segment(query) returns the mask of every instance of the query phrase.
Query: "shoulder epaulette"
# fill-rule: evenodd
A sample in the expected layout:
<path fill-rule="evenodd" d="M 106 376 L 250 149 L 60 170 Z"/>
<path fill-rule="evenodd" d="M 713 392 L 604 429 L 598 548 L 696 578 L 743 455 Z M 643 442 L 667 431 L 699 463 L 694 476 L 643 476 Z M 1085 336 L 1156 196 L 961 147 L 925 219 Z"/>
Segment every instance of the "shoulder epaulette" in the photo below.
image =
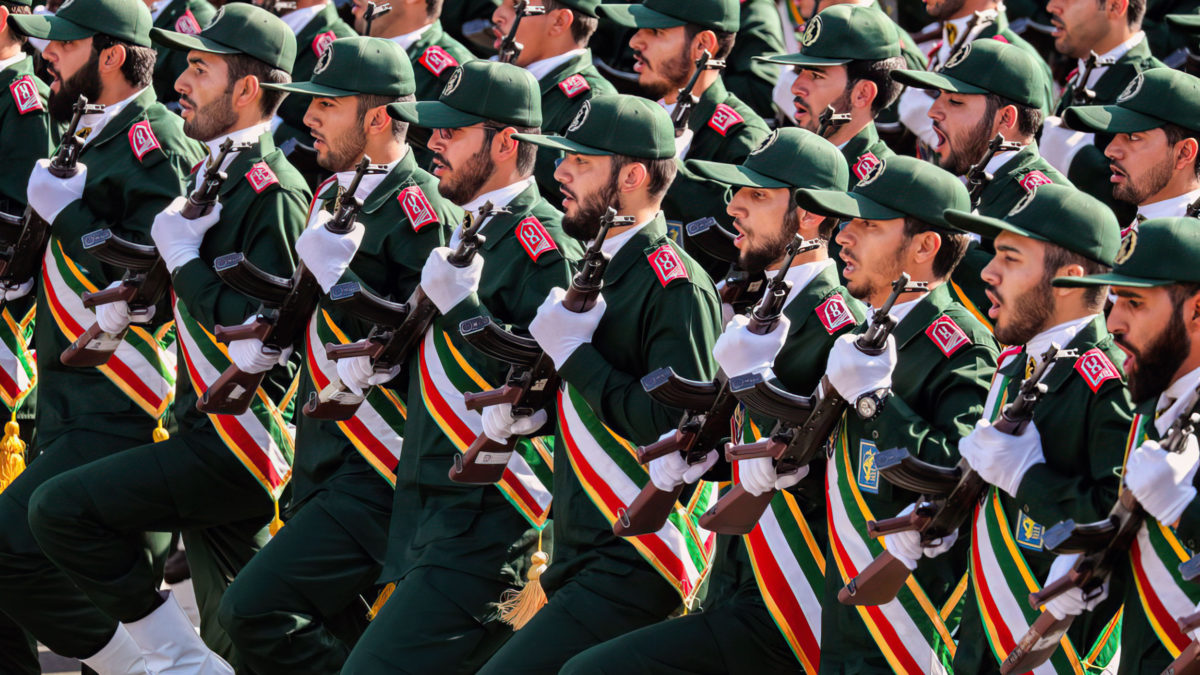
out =
<path fill-rule="evenodd" d="M 1115 366 L 1105 353 L 1098 348 L 1093 348 L 1081 356 L 1075 363 L 1075 369 L 1088 384 L 1092 392 L 1096 393 L 1105 382 L 1111 379 L 1120 379 L 1121 375 Z"/>
<path fill-rule="evenodd" d="M 417 61 L 435 76 L 440 76 L 446 69 L 459 66 L 459 62 L 443 48 L 437 45 L 431 45 L 425 49 Z"/>
<path fill-rule="evenodd" d="M 590 85 L 582 75 L 577 73 L 566 78 L 558 83 L 558 88 L 569 98 L 573 98 L 591 89 Z"/>
<path fill-rule="evenodd" d="M 1051 184 L 1053 181 L 1039 170 L 1033 170 L 1023 175 L 1019 180 L 1019 183 L 1026 192 L 1033 192 L 1038 186 L 1042 185 Z"/>
<path fill-rule="evenodd" d="M 516 229 L 516 234 L 522 246 L 530 257 L 535 261 L 545 252 L 558 249 L 557 245 L 544 227 L 535 216 L 529 216 L 520 222 Z"/>
<path fill-rule="evenodd" d="M 927 327 L 925 333 L 930 339 L 946 357 L 950 357 L 964 346 L 972 342 L 966 332 L 948 315 L 942 315 Z"/>
<path fill-rule="evenodd" d="M 277 176 L 265 162 L 258 162 L 252 166 L 250 170 L 245 174 L 247 180 L 256 193 L 261 193 L 270 186 L 279 184 Z"/>
<path fill-rule="evenodd" d="M 852 171 L 858 180 L 863 180 L 876 167 L 882 162 L 878 157 L 871 152 L 866 152 L 859 156 L 852 167 Z"/>
<path fill-rule="evenodd" d="M 419 186 L 413 185 L 402 190 L 398 196 L 399 203 L 410 221 L 415 232 L 419 232 L 428 224 L 438 222 L 438 218 L 432 206 Z"/>
<path fill-rule="evenodd" d="M 723 103 L 717 105 L 715 110 L 708 122 L 708 126 L 724 136 L 736 125 L 744 123 L 744 118 L 733 108 Z"/>
<path fill-rule="evenodd" d="M 25 75 L 13 81 L 10 85 L 10 91 L 20 115 L 35 111 L 44 111 L 36 86 L 31 75 Z"/>
<path fill-rule="evenodd" d="M 143 120 L 131 126 L 128 133 L 128 138 L 132 151 L 140 162 L 149 152 L 155 149 L 161 149 L 160 143 L 156 137 L 148 120 Z"/>
<path fill-rule="evenodd" d="M 815 310 L 818 317 L 828 334 L 832 335 L 840 329 L 855 322 L 854 316 L 840 293 L 835 293 L 829 297 L 821 304 Z"/>
<path fill-rule="evenodd" d="M 689 279 L 684 263 L 669 243 L 663 245 L 649 253 L 647 258 L 659 281 L 664 287 L 676 279 Z"/>

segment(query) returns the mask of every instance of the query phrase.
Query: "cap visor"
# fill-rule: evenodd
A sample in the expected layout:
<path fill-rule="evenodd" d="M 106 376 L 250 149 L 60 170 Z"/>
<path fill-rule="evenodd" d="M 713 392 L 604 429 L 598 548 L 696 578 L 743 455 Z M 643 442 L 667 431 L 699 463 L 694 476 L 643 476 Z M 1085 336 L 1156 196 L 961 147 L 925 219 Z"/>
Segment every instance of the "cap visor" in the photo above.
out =
<path fill-rule="evenodd" d="M 1083 106 L 1066 108 L 1063 118 L 1069 128 L 1100 133 L 1132 133 L 1145 131 L 1161 127 L 1167 123 L 1163 120 L 1115 105 L 1106 105 L 1102 106 Z"/>
<path fill-rule="evenodd" d="M 882 220 L 904 217 L 904 213 L 882 205 L 860 194 L 836 191 L 805 189 L 796 190 L 795 196 L 798 204 L 803 208 L 821 215 L 838 217 L 846 219 L 855 218 L 874 220 Z"/>
<path fill-rule="evenodd" d="M 8 25 L 15 27 L 17 31 L 31 37 L 56 41 L 67 41 L 83 39 L 95 35 L 98 31 L 81 26 L 63 18 L 51 15 L 19 15 L 9 14 Z"/>
<path fill-rule="evenodd" d="M 587 155 L 612 155 L 612 152 L 579 143 L 558 135 L 525 134 L 519 133 L 512 135 L 516 140 L 569 153 Z"/>
<path fill-rule="evenodd" d="M 631 5 L 602 5 L 597 8 L 599 14 L 624 27 L 639 28 L 668 28 L 685 25 L 687 22 L 647 8 L 639 4 Z"/>
<path fill-rule="evenodd" d="M 360 92 L 321 85 L 310 81 L 303 81 L 284 84 L 261 83 L 262 88 L 309 96 L 335 98 L 358 95 L 362 93 Z"/>
<path fill-rule="evenodd" d="M 459 110 L 439 101 L 419 101 L 417 102 L 403 102 L 390 104 L 387 108 L 389 114 L 394 118 L 424 127 L 433 129 L 466 127 L 486 121 L 486 118 Z"/>
<path fill-rule="evenodd" d="M 1168 22 L 1179 27 L 1196 29 L 1200 27 L 1200 15 L 1196 14 L 1170 14 L 1166 16 Z"/>
<path fill-rule="evenodd" d="M 829 66 L 844 65 L 854 59 L 847 58 L 827 58 L 808 55 L 801 53 L 796 53 L 792 54 L 783 54 L 771 56 L 754 56 L 753 60 L 769 63 L 787 65 L 810 66 Z"/>
<path fill-rule="evenodd" d="M 704 177 L 725 184 L 741 187 L 752 187 L 772 189 L 794 187 L 787 183 L 771 178 L 758 172 L 739 165 L 700 160 L 686 160 L 687 168 Z"/>
<path fill-rule="evenodd" d="M 1103 286 L 1107 285 L 1145 288 L 1169 285 L 1177 282 L 1173 280 L 1161 280 L 1130 276 L 1114 272 L 1110 273 L 1078 277 L 1057 277 L 1052 280 L 1052 286 L 1070 288 Z"/>
<path fill-rule="evenodd" d="M 964 94 L 987 94 L 988 90 L 936 72 L 904 70 L 892 71 L 892 79 L 897 82 L 912 87 L 945 91 Z"/>
<path fill-rule="evenodd" d="M 1039 241 L 1050 242 L 1045 237 L 1013 225 L 1000 219 L 951 209 L 944 212 L 944 217 L 946 221 L 957 228 L 989 238 L 994 238 L 1003 231 Z"/>
<path fill-rule="evenodd" d="M 150 33 L 151 41 L 173 50 L 184 51 L 199 51 L 226 55 L 242 53 L 239 49 L 225 45 L 199 35 L 191 35 L 159 28 L 153 28 Z"/>

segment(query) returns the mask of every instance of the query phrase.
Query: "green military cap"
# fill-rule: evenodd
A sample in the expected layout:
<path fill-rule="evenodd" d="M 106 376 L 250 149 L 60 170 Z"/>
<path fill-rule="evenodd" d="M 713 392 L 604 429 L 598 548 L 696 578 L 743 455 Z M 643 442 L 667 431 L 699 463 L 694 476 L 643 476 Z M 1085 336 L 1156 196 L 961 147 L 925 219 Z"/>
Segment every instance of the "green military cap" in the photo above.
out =
<path fill-rule="evenodd" d="M 796 200 L 801 207 L 818 214 L 848 219 L 857 218 L 876 220 L 911 217 L 933 226 L 958 231 L 943 216 L 947 209 L 970 211 L 969 194 L 962 182 L 954 175 L 927 162 L 904 156 L 894 156 L 882 161 L 870 170 L 849 192 L 843 191 L 800 189 L 796 191 Z"/>
<path fill-rule="evenodd" d="M 150 35 L 153 41 L 170 49 L 184 51 L 198 51 L 225 55 L 244 54 L 290 73 L 294 65 L 297 49 L 294 33 L 283 21 L 270 12 L 252 4 L 239 2 L 222 6 L 208 25 L 199 34 L 189 34 L 156 28 L 152 29 Z"/>
<path fill-rule="evenodd" d="M 517 126 L 540 127 L 542 123 L 540 92 L 537 81 L 526 69 L 509 64 L 474 59 L 457 67 L 448 80 L 438 101 L 403 102 L 391 104 L 387 109 L 392 117 L 432 129 L 465 127 L 489 120 Z"/>
<path fill-rule="evenodd" d="M 842 65 L 855 60 L 873 61 L 901 56 L 900 37 L 895 27 L 883 12 L 873 8 L 850 4 L 841 4 L 822 10 L 808 22 L 800 39 L 800 53 L 769 56 L 755 56 L 756 60 L 780 64 L 806 66 L 827 66 Z"/>
<path fill-rule="evenodd" d="M 779 188 L 807 188 L 817 190 L 845 191 L 849 183 L 849 168 L 839 149 L 827 140 L 807 130 L 792 127 L 774 131 L 747 158 L 741 165 L 701 160 L 687 160 L 686 166 L 695 173 L 718 182 L 738 187 Z"/>
<path fill-rule="evenodd" d="M 571 153 L 589 155 L 622 155 L 647 159 L 666 159 L 676 156 L 674 129 L 670 117 L 662 106 L 642 97 L 615 94 L 597 96 L 585 102 L 563 135 L 547 135 L 515 134 L 515 139 Z"/>
<path fill-rule="evenodd" d="M 589 16 L 594 17 L 598 17 L 597 9 L 601 3 L 600 0 L 558 0 L 559 4 L 563 5 L 573 10 L 581 12 Z"/>
<path fill-rule="evenodd" d="M 1060 277 L 1053 280 L 1053 285 L 1060 287 L 1076 287 L 1109 285 L 1135 287 L 1151 287 L 1168 285 L 1179 282 L 1200 283 L 1200 220 L 1194 218 L 1176 217 L 1146 220 L 1126 231 L 1115 259 L 1115 266 L 1112 272 L 1081 277 Z"/>
<path fill-rule="evenodd" d="M 1053 244 L 1105 265 L 1111 266 L 1121 244 L 1121 231 L 1115 215 L 1103 202 L 1075 188 L 1063 185 L 1044 184 L 1027 193 L 1002 219 L 974 214 L 964 210 L 947 210 L 945 216 L 950 223 L 963 229 L 993 239 L 1002 231 Z"/>
<path fill-rule="evenodd" d="M 1019 104 L 1040 109 L 1049 107 L 1043 93 L 1047 88 L 1041 64 L 1023 49 L 998 39 L 986 39 L 970 42 L 952 56 L 939 71 L 918 71 L 900 70 L 892 73 L 892 79 L 908 86 L 965 94 L 995 94 Z"/>
<path fill-rule="evenodd" d="M 19 33 L 36 38 L 57 41 L 68 41 L 84 39 L 100 33 L 140 46 L 151 47 L 149 33 L 152 26 L 151 14 L 142 0 L 64 0 L 55 14 L 23 15 L 9 15 L 8 25 Z"/>
<path fill-rule="evenodd" d="M 625 5 L 621 4 L 600 4 L 598 8 L 600 15 L 608 18 L 621 26 L 636 28 L 668 28 L 692 24 L 713 30 L 736 32 L 740 26 L 740 6 L 738 0 L 646 0 L 640 4 Z"/>
<path fill-rule="evenodd" d="M 347 37 L 334 40 L 318 59 L 310 80 L 283 84 L 262 84 L 265 88 L 316 97 L 329 97 L 334 98 L 364 94 L 397 97 L 415 94 L 415 81 L 412 66 L 403 48 L 391 40 L 366 37 Z"/>
<path fill-rule="evenodd" d="M 1168 14 L 1166 17 L 1168 23 L 1190 33 L 1200 31 L 1200 13 L 1194 13 L 1192 14 Z"/>
<path fill-rule="evenodd" d="M 1163 67 L 1146 70 L 1136 75 L 1117 99 L 1115 104 L 1069 107 L 1062 116 L 1070 128 L 1101 133 L 1133 133 L 1158 128 L 1168 123 L 1194 130 L 1200 130 L 1200 79 L 1177 70 Z"/>

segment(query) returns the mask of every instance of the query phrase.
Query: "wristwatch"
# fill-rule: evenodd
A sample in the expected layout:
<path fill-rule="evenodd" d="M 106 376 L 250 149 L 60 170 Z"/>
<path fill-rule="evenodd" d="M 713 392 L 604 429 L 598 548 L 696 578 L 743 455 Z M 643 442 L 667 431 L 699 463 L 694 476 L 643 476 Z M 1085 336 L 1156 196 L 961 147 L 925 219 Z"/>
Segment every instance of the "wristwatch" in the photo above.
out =
<path fill-rule="evenodd" d="M 871 420 L 878 416 L 884 407 L 888 398 L 891 394 L 891 390 L 887 388 L 883 388 L 864 394 L 857 399 L 855 403 L 855 409 L 860 418 L 864 420 Z"/>

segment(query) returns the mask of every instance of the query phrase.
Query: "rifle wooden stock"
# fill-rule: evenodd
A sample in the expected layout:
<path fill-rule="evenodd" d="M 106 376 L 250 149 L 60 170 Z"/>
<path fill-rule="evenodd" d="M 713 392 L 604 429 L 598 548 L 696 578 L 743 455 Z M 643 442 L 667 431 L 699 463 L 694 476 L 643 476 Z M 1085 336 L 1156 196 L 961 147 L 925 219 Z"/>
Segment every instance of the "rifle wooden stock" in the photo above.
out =
<path fill-rule="evenodd" d="M 478 412 L 487 407 L 503 404 L 515 405 L 519 402 L 524 392 L 519 388 L 507 385 L 498 388 L 482 392 L 469 392 L 464 394 L 464 401 L 467 409 Z"/>
<path fill-rule="evenodd" d="M 197 403 L 197 409 L 209 414 L 239 414 L 247 410 L 256 392 L 265 376 L 265 373 L 245 373 L 232 364 L 203 392 Z"/>
<path fill-rule="evenodd" d="M 756 442 L 748 444 L 741 444 L 727 443 L 725 449 L 725 457 L 728 462 L 733 462 L 762 457 L 776 457 L 787 446 L 771 438 L 767 438 Z"/>
<path fill-rule="evenodd" d="M 884 551 L 839 591 L 838 599 L 841 604 L 856 606 L 876 606 L 884 604 L 894 599 L 912 574 L 904 563 L 887 551 Z"/>
<path fill-rule="evenodd" d="M 1200 627 L 1200 611 L 1177 620 L 1177 624 L 1181 633 L 1187 634 Z"/>
<path fill-rule="evenodd" d="M 931 519 L 928 515 L 924 515 L 915 510 L 907 514 L 881 520 L 872 520 L 867 522 L 866 528 L 869 536 L 876 538 L 896 533 L 912 531 L 920 531 L 924 529 Z"/>
<path fill-rule="evenodd" d="M 60 362 L 65 365 L 72 367 L 96 367 L 106 364 L 111 356 L 121 344 L 128 329 L 124 330 L 117 334 L 109 334 L 102 330 L 98 323 L 94 323 L 61 353 Z"/>
<path fill-rule="evenodd" d="M 114 287 L 102 289 L 94 292 L 85 292 L 80 296 L 84 307 L 91 308 L 101 305 L 122 301 L 128 302 L 134 298 L 137 294 L 137 286 L 126 284 Z"/>
<path fill-rule="evenodd" d="M 686 447 L 694 434 L 677 429 L 672 436 L 657 441 L 649 445 L 641 446 L 636 449 L 637 460 L 641 464 L 646 465 L 651 461 L 668 455 L 672 452 L 678 452 Z"/>
<path fill-rule="evenodd" d="M 225 344 L 238 340 L 255 338 L 261 340 L 270 334 L 271 323 L 261 320 L 257 320 L 251 323 L 232 326 L 215 325 L 213 334 L 218 342 Z"/>
<path fill-rule="evenodd" d="M 682 491 L 682 485 L 670 491 L 659 490 L 649 479 L 642 490 L 624 511 L 619 512 L 619 516 L 613 527 L 614 534 L 623 537 L 629 537 L 653 533 L 661 529 L 672 511 Z"/>
<path fill-rule="evenodd" d="M 1163 671 L 1163 675 L 1200 675 L 1200 644 L 1193 640 L 1170 665 Z"/>
<path fill-rule="evenodd" d="M 1081 587 L 1083 581 L 1082 577 L 1073 570 L 1029 595 L 1028 600 L 1031 607 L 1035 608 L 1042 607 L 1045 603 L 1074 588 Z"/>
<path fill-rule="evenodd" d="M 1074 620 L 1074 616 L 1067 616 L 1059 621 L 1049 611 L 1043 611 L 1013 650 L 1009 654 L 1001 665 L 1000 671 L 1002 675 L 1013 673 L 1027 673 L 1048 660 L 1058 648 L 1061 639 Z"/>
<path fill-rule="evenodd" d="M 506 443 L 499 443 L 481 432 L 460 458 L 457 454 L 449 475 L 450 479 L 457 483 L 470 484 L 495 484 L 501 479 L 513 450 L 512 440 Z"/>
<path fill-rule="evenodd" d="M 315 419 L 338 421 L 345 421 L 351 419 L 364 399 L 363 396 L 354 394 L 344 387 L 340 380 L 334 379 L 319 392 L 311 392 L 309 399 L 302 408 L 304 414 Z"/>
<path fill-rule="evenodd" d="M 746 490 L 742 484 L 736 484 L 725 495 L 700 517 L 699 524 L 705 529 L 723 534 L 736 535 L 750 534 L 777 491 L 770 490 L 756 496 Z"/>
<path fill-rule="evenodd" d="M 327 357 L 331 360 L 335 361 L 360 356 L 367 356 L 373 358 L 377 357 L 384 347 L 384 344 L 370 340 L 361 340 L 353 343 L 342 344 L 326 343 L 325 347 Z"/>

